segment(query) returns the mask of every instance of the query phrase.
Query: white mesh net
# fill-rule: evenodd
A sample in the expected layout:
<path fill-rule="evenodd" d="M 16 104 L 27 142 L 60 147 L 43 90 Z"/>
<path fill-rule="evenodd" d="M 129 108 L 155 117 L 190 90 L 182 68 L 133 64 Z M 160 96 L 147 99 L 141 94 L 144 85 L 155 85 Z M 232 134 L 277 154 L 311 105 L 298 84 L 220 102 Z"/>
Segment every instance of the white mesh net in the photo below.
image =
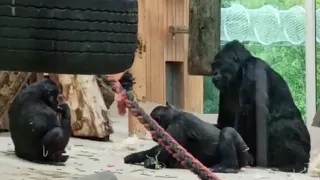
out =
<path fill-rule="evenodd" d="M 298 45 L 304 43 L 305 39 L 305 9 L 300 6 L 295 6 L 287 10 L 279 10 L 269 5 L 264 6 L 258 9 L 247 9 L 243 6 L 239 4 L 232 4 L 231 7 L 221 9 L 221 41 L 230 41 L 236 39 L 240 41 L 253 41 L 258 42 L 264 45 L 268 45 L 277 42 L 288 42 L 292 44 Z M 320 42 L 320 9 L 316 10 L 317 42 Z"/>

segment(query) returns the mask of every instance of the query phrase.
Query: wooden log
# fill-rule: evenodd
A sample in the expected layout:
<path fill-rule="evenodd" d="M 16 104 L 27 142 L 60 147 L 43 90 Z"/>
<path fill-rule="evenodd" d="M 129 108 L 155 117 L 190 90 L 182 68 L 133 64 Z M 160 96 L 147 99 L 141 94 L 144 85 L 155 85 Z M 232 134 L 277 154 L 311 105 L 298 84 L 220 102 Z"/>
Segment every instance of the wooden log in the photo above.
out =
<path fill-rule="evenodd" d="M 139 0 L 139 8 L 138 6 L 139 11 L 139 15 L 138 34 L 139 45 L 135 55 L 135 59 L 133 65 L 130 70 L 133 75 L 135 79 L 136 84 L 133 85 L 133 90 L 135 94 L 141 108 L 145 109 L 146 105 L 145 106 L 146 98 L 146 68 L 145 47 L 144 27 L 145 21 L 145 6 L 146 0 Z M 146 138 L 146 130 L 142 124 L 129 112 L 128 127 L 129 135 L 131 135 L 135 134 L 137 137 L 142 138 Z"/>
<path fill-rule="evenodd" d="M 217 0 L 190 0 L 189 13 L 189 40 L 188 67 L 188 73 L 191 75 L 211 75 L 211 68 L 210 64 L 213 60 L 220 47 L 220 7 L 221 1 Z"/>
<path fill-rule="evenodd" d="M 25 72 L 9 72 L 4 71 L 0 72 L 0 121 L 2 122 L 3 120 L 8 121 L 7 115 L 7 111 L 9 107 L 9 106 L 19 91 L 27 81 L 31 75 L 31 73 Z M 8 126 L 8 122 L 3 122 L 3 126 L 4 125 Z M 7 128 L 9 127 L 5 127 L 3 128 Z"/>
<path fill-rule="evenodd" d="M 107 108 L 104 102 L 101 92 L 94 75 L 70 75 L 64 74 L 59 76 L 59 81 L 63 89 L 63 95 L 69 104 L 71 111 L 71 119 L 73 134 L 73 136 L 96 140 L 109 140 L 109 135 L 113 133 L 113 129 L 108 115 Z"/>

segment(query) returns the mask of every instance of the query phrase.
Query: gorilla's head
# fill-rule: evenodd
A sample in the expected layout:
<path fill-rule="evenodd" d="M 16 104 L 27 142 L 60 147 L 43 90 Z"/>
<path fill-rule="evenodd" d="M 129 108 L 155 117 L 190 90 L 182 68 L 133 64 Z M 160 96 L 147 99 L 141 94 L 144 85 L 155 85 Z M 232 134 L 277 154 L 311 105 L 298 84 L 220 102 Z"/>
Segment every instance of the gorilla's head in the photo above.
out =
<path fill-rule="evenodd" d="M 45 78 L 44 78 L 37 82 L 37 83 L 41 92 L 42 96 L 42 100 L 49 106 L 54 109 L 57 110 L 58 106 L 58 101 L 59 89 L 57 85 L 53 80 Z"/>
<path fill-rule="evenodd" d="M 154 120 L 158 122 L 158 123 L 162 128 L 167 129 L 167 128 L 174 117 L 179 111 L 177 108 L 167 102 L 166 101 L 166 106 L 158 106 L 152 110 L 151 114 L 150 115 Z"/>
<path fill-rule="evenodd" d="M 250 52 L 245 48 L 243 44 L 236 40 L 235 40 L 226 44 L 218 53 L 215 57 L 213 63 L 211 64 L 212 72 L 212 81 L 216 88 L 220 90 L 226 88 L 227 88 L 228 84 L 234 79 L 242 63 L 252 56 Z"/>

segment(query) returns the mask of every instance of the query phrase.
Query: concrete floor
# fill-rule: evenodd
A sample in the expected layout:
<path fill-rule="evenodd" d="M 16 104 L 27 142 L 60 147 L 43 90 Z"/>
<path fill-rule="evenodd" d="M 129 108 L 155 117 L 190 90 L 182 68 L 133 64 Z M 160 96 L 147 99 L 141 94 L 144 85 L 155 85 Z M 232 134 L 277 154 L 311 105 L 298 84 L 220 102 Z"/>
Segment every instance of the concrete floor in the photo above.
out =
<path fill-rule="evenodd" d="M 127 119 L 111 113 L 114 120 L 113 124 L 115 133 L 111 138 L 113 142 L 97 142 L 73 138 L 71 139 L 67 150 L 70 158 L 64 166 L 43 165 L 32 163 L 19 159 L 14 155 L 13 146 L 8 133 L 0 134 L 0 169 L 1 179 L 10 180 L 29 180 L 70 179 L 107 170 L 111 171 L 116 175 L 119 180 L 148 180 L 157 179 L 194 180 L 200 179 L 188 170 L 171 170 L 167 169 L 157 170 L 149 170 L 137 165 L 127 165 L 123 163 L 123 157 L 132 152 L 134 152 L 122 147 L 123 142 L 127 137 Z M 319 178 L 312 178 L 307 175 L 289 173 L 275 172 L 270 170 L 262 169 L 247 168 L 238 174 L 217 174 L 224 180 L 267 180 L 271 179 L 284 180 L 311 180 Z M 137 150 L 147 149 L 156 144 L 150 140 L 139 140 L 135 144 Z M 314 138 L 320 135 L 320 130 L 316 129 L 312 129 L 311 133 Z M 206 116 L 202 118 L 211 122 L 215 117 L 213 116 Z M 319 143 L 316 147 L 320 147 Z"/>

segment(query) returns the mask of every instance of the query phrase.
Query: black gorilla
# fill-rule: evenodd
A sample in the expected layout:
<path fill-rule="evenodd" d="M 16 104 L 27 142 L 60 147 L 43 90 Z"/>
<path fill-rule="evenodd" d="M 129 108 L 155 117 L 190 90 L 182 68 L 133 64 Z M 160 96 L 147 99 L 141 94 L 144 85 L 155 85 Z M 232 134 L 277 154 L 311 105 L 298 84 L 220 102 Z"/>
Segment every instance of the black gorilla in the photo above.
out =
<path fill-rule="evenodd" d="M 15 154 L 20 158 L 31 161 L 41 163 L 58 163 L 67 161 L 69 156 L 62 154 L 65 152 L 65 148 L 68 143 L 71 133 L 70 119 L 71 119 L 69 106 L 66 104 L 60 104 L 58 107 L 58 97 L 59 91 L 57 86 L 51 79 L 44 78 L 44 79 L 25 87 L 20 91 L 12 103 L 8 111 L 10 126 L 11 137 L 15 147 Z M 59 123 L 57 117 L 60 113 L 61 117 L 61 123 Z"/>
<path fill-rule="evenodd" d="M 282 171 L 291 172 L 300 172 L 307 169 L 310 155 L 310 136 L 307 128 L 302 119 L 301 114 L 294 102 L 290 91 L 287 84 L 283 78 L 266 63 L 262 60 L 253 56 L 239 41 L 233 41 L 226 44 L 216 56 L 212 65 L 212 82 L 220 91 L 219 114 L 217 127 L 220 129 L 227 127 L 234 127 L 242 137 L 250 148 L 250 152 L 256 160 L 257 156 L 257 134 L 256 123 L 265 123 L 261 129 L 265 128 L 265 133 L 261 133 L 268 139 L 264 142 L 268 148 L 260 146 L 267 154 L 267 161 L 268 167 L 274 167 Z"/>
<path fill-rule="evenodd" d="M 230 173 L 234 173 L 238 172 L 240 168 L 252 162 L 252 157 L 248 152 L 248 148 L 238 133 L 232 128 L 225 128 L 221 131 L 213 125 L 203 121 L 190 113 L 184 112 L 167 103 L 167 106 L 157 106 L 151 113 L 151 117 L 157 121 L 161 127 L 163 127 L 172 137 L 192 154 L 196 158 L 206 166 L 211 168 L 212 172 Z M 182 168 L 178 162 L 163 148 L 159 145 L 158 145 L 148 150 L 135 153 L 129 155 L 124 158 L 124 162 L 130 164 L 140 163 L 144 162 L 144 166 L 148 168 L 155 168 L 152 159 L 150 162 L 150 157 L 154 157 L 157 156 L 159 162 L 163 163 L 168 168 Z"/>

